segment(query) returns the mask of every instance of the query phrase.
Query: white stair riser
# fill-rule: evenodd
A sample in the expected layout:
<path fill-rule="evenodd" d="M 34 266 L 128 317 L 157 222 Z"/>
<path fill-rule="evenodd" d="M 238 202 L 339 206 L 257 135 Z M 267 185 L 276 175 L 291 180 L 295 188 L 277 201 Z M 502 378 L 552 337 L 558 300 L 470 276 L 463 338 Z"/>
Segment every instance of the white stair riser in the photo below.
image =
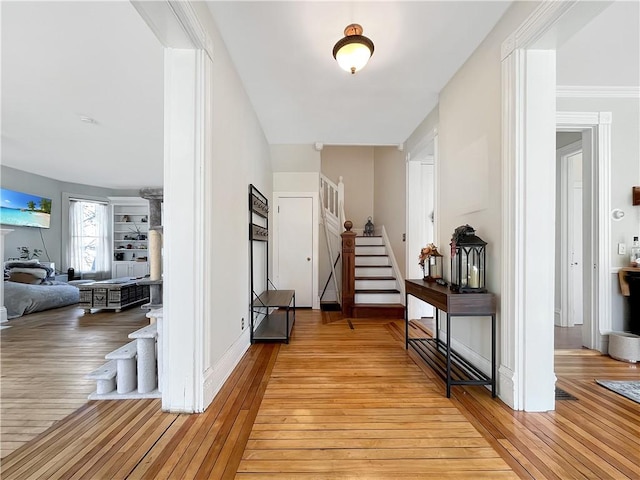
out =
<path fill-rule="evenodd" d="M 375 266 L 389 265 L 389 260 L 387 256 L 375 256 L 369 257 L 355 256 L 355 265 L 358 266 L 374 265 Z"/>
<path fill-rule="evenodd" d="M 386 304 L 395 303 L 397 304 L 402 303 L 400 293 L 355 293 L 355 304 Z"/>
<path fill-rule="evenodd" d="M 386 255 L 386 249 L 384 245 L 378 246 L 356 246 L 355 253 L 357 255 Z"/>
<path fill-rule="evenodd" d="M 356 237 L 356 246 L 367 245 L 383 245 L 383 238 L 381 237 Z"/>
<path fill-rule="evenodd" d="M 396 280 L 376 280 L 369 279 L 365 280 L 355 280 L 355 289 L 358 290 L 374 289 L 379 290 L 396 289 L 397 287 Z"/>
<path fill-rule="evenodd" d="M 384 277 L 393 276 L 393 271 L 391 266 L 386 266 L 383 268 L 376 268 L 364 266 L 360 267 L 355 267 L 355 277 L 374 277 L 379 276 Z"/>

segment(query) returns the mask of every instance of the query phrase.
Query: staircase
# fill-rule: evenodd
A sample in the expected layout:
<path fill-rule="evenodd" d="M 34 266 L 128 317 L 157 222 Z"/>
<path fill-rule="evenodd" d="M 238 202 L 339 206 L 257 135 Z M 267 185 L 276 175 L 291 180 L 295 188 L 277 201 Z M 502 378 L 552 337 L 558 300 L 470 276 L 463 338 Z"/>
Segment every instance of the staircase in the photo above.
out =
<path fill-rule="evenodd" d="M 357 236 L 355 240 L 355 294 L 352 318 L 404 318 L 404 307 L 401 293 L 398 287 L 398 281 L 394 275 L 392 265 L 382 236 Z"/>

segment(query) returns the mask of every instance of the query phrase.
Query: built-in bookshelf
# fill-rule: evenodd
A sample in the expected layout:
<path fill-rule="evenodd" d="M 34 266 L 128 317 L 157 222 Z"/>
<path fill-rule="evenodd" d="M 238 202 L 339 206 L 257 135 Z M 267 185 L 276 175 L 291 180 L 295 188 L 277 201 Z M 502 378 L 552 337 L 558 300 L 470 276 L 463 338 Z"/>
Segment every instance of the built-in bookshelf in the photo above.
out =
<path fill-rule="evenodd" d="M 131 277 L 143 277 L 149 273 L 148 250 L 149 218 L 149 209 L 147 200 L 136 197 L 112 197 L 112 228 L 113 236 L 112 247 L 113 251 L 112 268 L 112 278 Z"/>

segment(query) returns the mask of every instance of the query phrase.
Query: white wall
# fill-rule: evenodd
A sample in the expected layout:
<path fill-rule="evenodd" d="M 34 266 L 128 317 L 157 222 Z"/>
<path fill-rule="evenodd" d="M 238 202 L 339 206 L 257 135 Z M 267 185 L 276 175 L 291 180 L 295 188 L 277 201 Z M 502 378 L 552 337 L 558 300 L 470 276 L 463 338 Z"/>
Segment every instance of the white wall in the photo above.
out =
<path fill-rule="evenodd" d="M 210 163 L 212 194 L 212 204 L 206 207 L 208 220 L 213 239 L 213 276 L 210 280 L 210 301 L 211 309 L 208 313 L 209 335 L 205 342 L 205 368 L 215 370 L 226 352 L 239 341 L 248 346 L 248 335 L 241 336 L 248 329 L 250 312 L 249 246 L 248 233 L 249 218 L 248 207 L 248 184 L 253 183 L 268 199 L 272 198 L 272 174 L 269 147 L 257 117 L 213 19 L 204 2 L 193 2 L 199 19 L 211 38 L 214 50 L 212 92 L 211 90 L 212 127 L 209 138 L 212 143 L 211 157 L 205 160 Z M 240 358 L 224 359 L 234 365 Z M 245 318 L 245 329 L 241 330 L 241 318 Z"/>
<path fill-rule="evenodd" d="M 438 246 L 448 246 L 455 227 L 468 223 L 476 228 L 477 235 L 487 242 L 487 288 L 499 296 L 501 283 L 502 176 L 501 161 L 502 149 L 501 60 L 501 44 L 526 18 L 538 6 L 538 2 L 515 2 L 481 44 L 441 91 L 439 105 L 412 134 L 405 143 L 405 150 L 410 149 L 434 126 L 438 125 L 439 157 L 439 169 L 437 181 L 439 186 L 439 238 L 435 239 Z M 490 320 L 482 318 L 467 319 L 457 318 L 452 326 L 453 337 L 479 359 L 484 359 L 480 366 L 487 369 L 490 357 Z M 440 248 L 445 257 L 445 277 L 449 279 L 450 260 L 448 248 Z"/>
<path fill-rule="evenodd" d="M 592 112 L 606 111 L 612 113 L 611 136 L 611 170 L 610 175 L 611 209 L 621 209 L 626 213 L 625 217 L 618 221 L 610 219 L 609 226 L 611 230 L 611 257 L 613 294 L 611 316 L 613 330 L 628 330 L 628 314 L 626 308 L 626 300 L 621 296 L 616 270 L 629 264 L 629 254 L 618 255 L 618 243 L 626 243 L 628 253 L 634 236 L 640 236 L 640 207 L 632 206 L 632 187 L 640 184 L 640 98 L 557 98 L 557 109 L 561 111 Z"/>

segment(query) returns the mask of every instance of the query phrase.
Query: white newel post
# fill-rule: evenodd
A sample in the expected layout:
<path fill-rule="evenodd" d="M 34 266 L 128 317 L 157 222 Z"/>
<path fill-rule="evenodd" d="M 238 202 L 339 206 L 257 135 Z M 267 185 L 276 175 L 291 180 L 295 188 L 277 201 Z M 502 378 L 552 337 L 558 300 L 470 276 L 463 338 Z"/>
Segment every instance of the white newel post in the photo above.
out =
<path fill-rule="evenodd" d="M 0 323 L 7 322 L 7 312 L 6 308 L 4 304 L 4 280 L 0 289 Z M 0 229 L 0 250 L 4 258 L 4 236 L 9 233 L 13 231 L 12 229 Z"/>

